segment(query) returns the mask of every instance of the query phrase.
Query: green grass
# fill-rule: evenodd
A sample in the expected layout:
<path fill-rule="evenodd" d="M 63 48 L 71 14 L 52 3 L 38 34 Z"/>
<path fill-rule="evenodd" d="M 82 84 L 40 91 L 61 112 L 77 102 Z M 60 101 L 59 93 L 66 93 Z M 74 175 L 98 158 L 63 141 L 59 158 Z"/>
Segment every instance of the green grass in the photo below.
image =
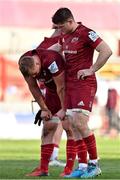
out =
<path fill-rule="evenodd" d="M 29 179 L 24 175 L 29 172 L 37 166 L 39 162 L 39 152 L 40 142 L 37 140 L 0 140 L 0 179 Z M 102 171 L 102 175 L 96 178 L 97 179 L 120 179 L 120 138 L 114 139 L 110 139 L 106 137 L 97 137 L 97 143 L 100 159 L 100 163 Z M 59 175 L 62 170 L 62 168 L 56 167 L 50 167 L 50 174 L 49 179 L 64 179 L 59 177 Z M 62 141 L 61 144 L 60 148 L 59 159 L 65 161 L 65 141 Z M 48 177 L 44 177 L 40 178 L 41 177 L 32 179 L 48 179 Z M 76 161 L 76 165 L 77 167 L 77 163 Z"/>

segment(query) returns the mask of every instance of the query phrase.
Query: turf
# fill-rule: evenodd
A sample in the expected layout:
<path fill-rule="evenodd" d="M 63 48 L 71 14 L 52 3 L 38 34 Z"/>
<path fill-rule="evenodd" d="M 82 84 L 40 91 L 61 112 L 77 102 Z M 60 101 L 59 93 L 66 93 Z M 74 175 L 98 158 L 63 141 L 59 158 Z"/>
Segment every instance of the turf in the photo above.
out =
<path fill-rule="evenodd" d="M 33 178 L 29 178 L 24 175 L 32 170 L 38 165 L 39 161 L 39 150 L 40 144 L 39 140 L 0 140 L 0 179 L 31 179 Z M 97 137 L 97 144 L 99 152 L 101 169 L 102 169 L 102 175 L 96 178 L 97 179 L 120 179 L 120 138 L 112 139 L 111 139 L 107 137 Z M 32 179 L 62 179 L 64 179 L 59 177 L 59 175 L 62 170 L 62 168 L 56 167 L 50 167 L 50 175 L 49 177 L 35 178 Z M 62 141 L 60 147 L 59 159 L 65 161 L 65 141 Z M 76 165 L 77 167 L 77 163 L 76 161 Z"/>

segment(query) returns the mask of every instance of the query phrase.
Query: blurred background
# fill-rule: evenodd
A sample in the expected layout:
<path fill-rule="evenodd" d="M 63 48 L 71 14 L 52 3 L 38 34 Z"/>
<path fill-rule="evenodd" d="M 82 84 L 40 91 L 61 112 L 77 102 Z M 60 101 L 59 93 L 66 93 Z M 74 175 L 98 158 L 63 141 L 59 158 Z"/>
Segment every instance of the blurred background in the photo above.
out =
<path fill-rule="evenodd" d="M 112 50 L 113 54 L 105 66 L 97 73 L 98 85 L 98 89 L 94 103 L 93 110 L 89 122 L 89 126 L 102 136 L 105 135 L 112 137 L 117 137 L 120 132 L 120 0 L 70 0 L 4 0 L 0 0 L 0 139 L 32 139 L 40 138 L 41 131 L 41 127 L 38 127 L 33 124 L 34 120 L 34 115 L 38 108 L 37 104 L 33 102 L 34 114 L 32 112 L 32 104 L 31 102 L 33 99 L 23 78 L 18 69 L 18 59 L 23 53 L 38 46 L 45 36 L 50 36 L 52 33 L 51 25 L 52 27 L 51 18 L 52 16 L 57 9 L 61 7 L 67 7 L 71 9 L 75 17 L 75 21 L 81 21 L 85 25 L 93 29 L 108 43 Z M 66 138 L 64 132 L 62 138 Z M 96 54 L 95 52 L 94 59 L 96 59 Z"/>

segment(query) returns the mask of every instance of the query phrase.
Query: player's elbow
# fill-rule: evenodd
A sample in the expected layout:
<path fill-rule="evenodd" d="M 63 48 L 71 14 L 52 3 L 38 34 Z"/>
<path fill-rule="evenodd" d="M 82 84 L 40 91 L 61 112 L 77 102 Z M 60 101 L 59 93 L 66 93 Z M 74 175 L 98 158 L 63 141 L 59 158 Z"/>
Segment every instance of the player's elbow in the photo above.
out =
<path fill-rule="evenodd" d="M 110 57 L 113 53 L 111 49 L 110 48 Z"/>
<path fill-rule="evenodd" d="M 111 49 L 112 48 L 108 48 L 107 51 L 108 56 L 110 57 L 113 53 Z"/>
<path fill-rule="evenodd" d="M 105 55 L 105 59 L 110 59 L 108 58 L 112 55 L 112 51 L 110 47 L 109 46 L 105 46 L 102 50 L 101 48 L 101 52 L 100 50 L 101 54 L 103 54 L 104 57 Z"/>
<path fill-rule="evenodd" d="M 107 45 L 106 45 L 104 49 L 105 53 L 107 54 L 108 58 L 112 55 L 112 51 L 110 47 Z"/>

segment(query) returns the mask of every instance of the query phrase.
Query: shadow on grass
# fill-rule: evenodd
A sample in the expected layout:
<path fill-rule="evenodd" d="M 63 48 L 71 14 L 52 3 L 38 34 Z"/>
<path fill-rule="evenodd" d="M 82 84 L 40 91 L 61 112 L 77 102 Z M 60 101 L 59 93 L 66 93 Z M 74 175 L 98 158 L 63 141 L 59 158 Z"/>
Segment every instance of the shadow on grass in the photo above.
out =
<path fill-rule="evenodd" d="M 54 167 L 56 166 L 50 167 L 49 171 L 50 175 L 49 177 L 39 177 L 29 178 L 24 175 L 30 172 L 39 165 L 39 161 L 31 160 L 0 160 L 0 179 L 64 179 L 58 176 L 62 172 L 63 168 L 61 167 Z M 102 175 L 96 178 L 97 179 L 120 179 L 120 159 L 102 159 L 100 163 L 102 171 Z M 77 163 L 76 164 L 77 166 Z"/>

